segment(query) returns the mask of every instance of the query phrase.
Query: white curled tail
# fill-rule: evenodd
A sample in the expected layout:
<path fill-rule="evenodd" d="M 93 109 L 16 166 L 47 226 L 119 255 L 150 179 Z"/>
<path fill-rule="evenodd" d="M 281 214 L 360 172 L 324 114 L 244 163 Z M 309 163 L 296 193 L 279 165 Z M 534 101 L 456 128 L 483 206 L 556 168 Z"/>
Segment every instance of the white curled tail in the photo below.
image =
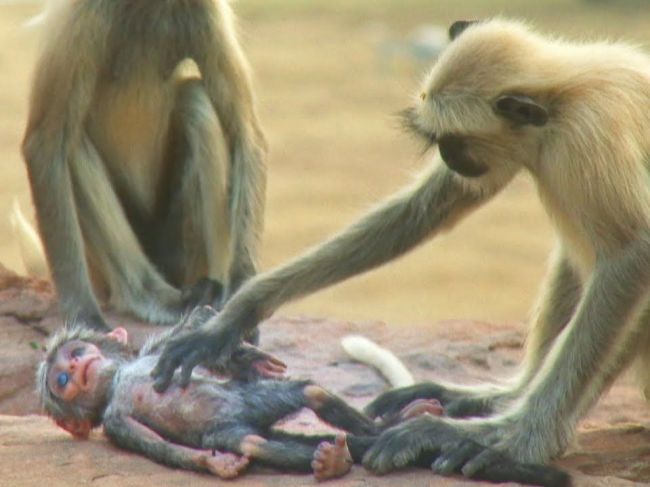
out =
<path fill-rule="evenodd" d="M 342 338 L 341 344 L 346 353 L 353 359 L 357 361 L 374 367 L 385 377 L 392 387 L 404 387 L 414 384 L 414 378 L 401 360 L 390 351 L 380 346 L 374 342 L 360 335 L 349 335 Z"/>

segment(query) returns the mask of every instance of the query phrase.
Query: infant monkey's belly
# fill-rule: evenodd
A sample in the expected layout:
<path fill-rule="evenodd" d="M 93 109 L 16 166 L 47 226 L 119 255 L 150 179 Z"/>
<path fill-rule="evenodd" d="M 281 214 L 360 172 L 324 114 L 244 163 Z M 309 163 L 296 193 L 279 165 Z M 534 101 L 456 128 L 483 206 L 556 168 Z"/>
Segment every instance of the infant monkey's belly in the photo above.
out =
<path fill-rule="evenodd" d="M 202 385 L 191 384 L 185 389 L 173 384 L 163 393 L 157 393 L 153 388 L 153 381 L 139 384 L 133 388 L 134 417 L 160 433 L 170 436 L 186 437 L 193 432 L 199 434 L 205 431 L 208 426 L 220 417 L 220 411 L 225 406 L 217 393 Z"/>

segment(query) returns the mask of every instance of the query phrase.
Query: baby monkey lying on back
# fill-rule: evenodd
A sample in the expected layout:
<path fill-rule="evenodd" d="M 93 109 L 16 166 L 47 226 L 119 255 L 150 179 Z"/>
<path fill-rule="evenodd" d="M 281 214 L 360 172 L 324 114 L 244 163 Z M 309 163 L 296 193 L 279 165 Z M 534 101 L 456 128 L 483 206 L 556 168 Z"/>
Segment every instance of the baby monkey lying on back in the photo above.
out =
<path fill-rule="evenodd" d="M 46 358 L 39 366 L 37 381 L 43 407 L 56 423 L 77 438 L 87 438 L 91 429 L 103 424 L 106 435 L 118 446 L 140 453 L 160 463 L 176 468 L 209 472 L 225 479 L 237 476 L 252 462 L 291 472 L 313 472 L 318 481 L 347 474 L 353 463 L 360 463 L 365 453 L 375 442 L 381 431 L 401 421 L 425 414 L 440 415 L 444 412 L 438 400 L 415 399 L 399 411 L 374 420 L 349 405 L 340 398 L 308 380 L 292 380 L 282 377 L 286 367 L 281 361 L 251 345 L 242 344 L 226 368 L 217 366 L 196 370 L 188 381 L 176 380 L 164 393 L 156 393 L 150 373 L 157 361 L 167 339 L 202 324 L 216 312 L 205 306 L 196 310 L 179 325 L 149 340 L 136 355 L 127 347 L 127 331 L 119 327 L 107 334 L 81 328 L 64 329 L 51 339 Z M 499 482 L 512 481 L 545 486 L 567 485 L 565 474 L 551 467 L 521 464 L 504 459 L 505 463 L 479 471 L 474 478 Z M 310 408 L 320 419 L 346 432 L 336 435 L 302 435 L 273 429 L 273 424 L 303 408 Z M 435 451 L 416 459 L 412 464 L 429 467 L 436 456 Z M 470 442 L 462 447 L 485 448 L 476 443 Z M 177 385 L 188 382 L 186 389 Z M 218 379 L 225 374 L 230 380 Z"/>
<path fill-rule="evenodd" d="M 286 366 L 277 359 L 250 345 L 241 346 L 227 370 L 205 369 L 194 373 L 186 389 L 173 385 L 163 394 L 155 393 L 150 372 L 159 357 L 163 343 L 171 336 L 205 321 L 207 313 L 215 313 L 209 308 L 201 308 L 174 328 L 150 340 L 136 356 L 127 346 L 127 331 L 120 327 L 107 334 L 80 328 L 60 331 L 51 341 L 45 361 L 38 368 L 39 395 L 45 410 L 60 426 L 78 438 L 87 438 L 91 429 L 103 423 L 106 435 L 118 446 L 140 453 L 160 463 L 177 468 L 209 472 L 223 478 L 236 477 L 252 461 L 286 471 L 305 472 L 313 471 L 318 480 L 346 474 L 373 443 L 381 426 L 331 393 L 307 380 L 292 380 L 281 378 Z M 311 409 L 323 420 L 349 433 L 336 435 L 303 435 L 273 430 L 273 424 L 304 407 Z M 439 402 L 419 400 L 409 405 L 396 416 L 393 421 L 424 413 L 441 414 Z M 220 380 L 214 374 L 229 374 L 232 380 Z"/>

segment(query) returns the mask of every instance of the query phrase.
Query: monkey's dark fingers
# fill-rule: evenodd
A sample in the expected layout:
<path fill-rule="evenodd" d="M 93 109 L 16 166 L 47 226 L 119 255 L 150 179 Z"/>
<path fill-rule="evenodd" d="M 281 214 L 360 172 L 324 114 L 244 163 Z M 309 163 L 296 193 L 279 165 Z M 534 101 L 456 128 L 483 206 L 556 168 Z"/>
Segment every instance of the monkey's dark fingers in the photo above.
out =
<path fill-rule="evenodd" d="M 429 464 L 435 459 L 445 443 L 452 442 L 458 442 L 462 437 L 449 425 L 430 415 L 423 415 L 388 429 L 382 433 L 374 444 L 363 457 L 363 466 L 378 474 L 383 474 L 399 468 L 420 464 L 424 454 Z"/>
<path fill-rule="evenodd" d="M 448 443 L 441 448 L 441 452 L 437 459 L 431 464 L 431 468 L 435 473 L 446 476 L 459 472 L 466 462 L 468 458 L 472 458 L 484 451 L 485 447 L 473 441 L 464 439 L 460 441 Z"/>
<path fill-rule="evenodd" d="M 509 458 L 501 452 L 486 447 L 470 439 L 463 439 L 457 442 L 451 442 L 443 445 L 437 458 L 430 466 L 435 473 L 445 476 L 460 473 L 471 478 L 497 483 L 516 482 L 528 485 L 538 485 L 544 487 L 568 487 L 571 483 L 570 476 L 561 470 L 548 466 L 520 463 Z"/>
<path fill-rule="evenodd" d="M 185 364 L 187 358 L 196 359 L 195 355 L 199 350 L 189 348 L 190 352 L 187 352 L 187 342 L 194 336 L 185 334 L 169 341 L 151 374 L 155 380 L 153 388 L 160 393 L 164 392 L 169 386 L 173 378 L 174 373 L 177 368 Z"/>
<path fill-rule="evenodd" d="M 221 310 L 221 299 L 224 289 L 222 284 L 218 281 L 208 278 L 201 278 L 191 287 L 182 291 L 182 299 L 186 309 L 190 310 L 198 306 L 205 305 L 212 305 L 217 304 L 217 310 Z"/>
<path fill-rule="evenodd" d="M 179 385 L 183 388 L 187 387 L 191 379 L 192 373 L 194 368 L 201 363 L 203 356 L 202 350 L 196 350 L 188 356 L 184 358 L 181 364 L 181 371 L 179 381 Z"/>
<path fill-rule="evenodd" d="M 164 362 L 161 362 L 162 358 L 161 358 L 156 366 L 151 372 L 151 376 L 155 379 L 153 387 L 156 392 L 163 393 L 168 388 L 171 383 L 175 369 L 180 365 L 181 359 L 180 357 L 176 359 L 167 356 Z"/>

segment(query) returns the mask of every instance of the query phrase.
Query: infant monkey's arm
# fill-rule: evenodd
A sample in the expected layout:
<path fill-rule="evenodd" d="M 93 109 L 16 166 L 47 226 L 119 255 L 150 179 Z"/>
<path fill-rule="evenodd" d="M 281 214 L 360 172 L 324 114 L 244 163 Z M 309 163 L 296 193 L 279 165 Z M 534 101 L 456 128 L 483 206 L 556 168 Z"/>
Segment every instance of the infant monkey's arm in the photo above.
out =
<path fill-rule="evenodd" d="M 168 441 L 146 426 L 130 416 L 114 411 L 107 411 L 104 421 L 104 432 L 115 444 L 128 450 L 138 452 L 159 463 L 175 468 L 205 472 L 205 470 L 223 479 L 236 477 L 245 469 L 249 462 L 247 457 L 229 453 L 224 453 L 213 450 L 201 450 L 175 444 Z"/>

